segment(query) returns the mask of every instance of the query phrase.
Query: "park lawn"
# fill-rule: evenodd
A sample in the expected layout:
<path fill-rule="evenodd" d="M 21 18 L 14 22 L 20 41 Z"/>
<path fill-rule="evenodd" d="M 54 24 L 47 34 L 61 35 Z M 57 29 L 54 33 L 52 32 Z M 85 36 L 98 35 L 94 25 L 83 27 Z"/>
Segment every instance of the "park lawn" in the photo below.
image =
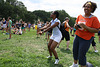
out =
<path fill-rule="evenodd" d="M 62 41 L 59 48 L 56 48 L 56 50 L 58 54 L 59 60 L 60 60 L 58 65 L 54 65 L 54 60 L 55 62 L 54 55 L 52 59 L 48 59 L 45 57 L 49 56 L 48 50 L 47 47 L 47 43 L 45 38 L 45 34 L 37 38 L 36 31 L 36 30 L 31 29 L 30 33 L 27 29 L 27 32 L 22 34 L 23 35 L 18 35 L 12 34 L 12 39 L 8 40 L 7 41 L 8 35 L 6 35 L 0 32 L 0 67 L 69 67 L 73 62 L 73 57 L 72 50 L 74 37 L 71 36 L 70 43 L 69 48 L 70 46 L 70 50 L 68 52 L 66 49 L 66 41 Z M 96 67 L 100 67 L 100 43 L 98 43 L 98 37 L 96 33 L 95 38 L 95 40 L 97 44 L 97 48 L 99 52 L 97 53 L 95 53 L 93 48 L 92 45 L 87 53 L 87 61 L 91 63 Z"/>

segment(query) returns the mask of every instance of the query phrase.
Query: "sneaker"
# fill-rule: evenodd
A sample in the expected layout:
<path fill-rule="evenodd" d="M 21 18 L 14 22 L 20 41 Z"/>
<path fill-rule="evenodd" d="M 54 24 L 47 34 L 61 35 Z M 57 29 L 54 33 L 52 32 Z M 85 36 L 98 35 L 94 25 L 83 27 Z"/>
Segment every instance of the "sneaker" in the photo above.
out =
<path fill-rule="evenodd" d="M 2 34 L 5 35 L 5 33 Z"/>
<path fill-rule="evenodd" d="M 74 64 L 69 67 L 79 67 L 79 65 L 77 64 L 72 63 Z"/>
<path fill-rule="evenodd" d="M 53 64 L 58 64 L 59 60 L 60 59 L 55 59 L 55 63 Z"/>
<path fill-rule="evenodd" d="M 96 54 L 98 51 L 99 50 L 95 50 Z"/>
<path fill-rule="evenodd" d="M 68 50 L 70 50 L 70 48 L 65 49 Z"/>
<path fill-rule="evenodd" d="M 47 58 L 52 58 L 52 56 L 48 56 Z"/>

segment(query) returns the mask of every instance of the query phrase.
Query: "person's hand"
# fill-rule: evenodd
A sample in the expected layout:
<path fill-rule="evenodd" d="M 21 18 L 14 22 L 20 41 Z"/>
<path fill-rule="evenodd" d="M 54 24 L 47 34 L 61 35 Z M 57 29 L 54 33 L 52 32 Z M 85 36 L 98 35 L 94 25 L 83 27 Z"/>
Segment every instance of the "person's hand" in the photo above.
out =
<path fill-rule="evenodd" d="M 38 34 L 42 35 L 43 32 L 41 31 L 39 31 Z"/>
<path fill-rule="evenodd" d="M 77 30 L 78 28 L 77 24 L 74 24 L 75 29 Z"/>
<path fill-rule="evenodd" d="M 83 23 L 78 24 L 83 28 L 85 28 L 87 26 Z"/>
<path fill-rule="evenodd" d="M 40 30 L 44 30 L 44 27 L 47 27 L 45 26 L 41 28 L 38 29 Z"/>

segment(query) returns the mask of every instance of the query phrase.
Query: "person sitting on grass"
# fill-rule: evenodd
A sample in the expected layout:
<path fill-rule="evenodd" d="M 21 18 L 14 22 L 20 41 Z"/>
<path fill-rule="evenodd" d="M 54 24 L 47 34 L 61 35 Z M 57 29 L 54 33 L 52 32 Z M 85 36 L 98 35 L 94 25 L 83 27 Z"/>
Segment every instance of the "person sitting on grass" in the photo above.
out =
<path fill-rule="evenodd" d="M 22 31 L 20 26 L 20 29 L 18 31 L 18 35 L 22 35 Z"/>

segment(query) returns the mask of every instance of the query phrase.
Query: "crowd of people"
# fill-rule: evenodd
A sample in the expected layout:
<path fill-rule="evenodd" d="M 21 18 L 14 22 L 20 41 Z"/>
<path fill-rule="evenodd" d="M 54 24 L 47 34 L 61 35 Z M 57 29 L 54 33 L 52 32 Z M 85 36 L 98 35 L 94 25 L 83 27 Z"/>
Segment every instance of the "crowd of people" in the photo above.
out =
<path fill-rule="evenodd" d="M 0 18 L 0 31 L 1 29 L 3 33 L 5 29 L 6 33 L 7 35 L 9 31 L 9 38 L 7 39 L 11 39 L 11 34 L 12 22 L 11 17 L 8 17 L 7 22 L 4 17 L 2 20 Z"/>
<path fill-rule="evenodd" d="M 26 32 L 26 27 L 28 30 L 29 32 L 32 26 L 34 30 L 35 28 L 35 24 L 31 24 L 30 22 L 26 23 L 24 23 L 26 22 L 21 19 L 18 21 L 17 19 L 15 22 L 11 20 L 13 19 L 10 17 L 8 17 L 7 20 L 5 18 L 1 19 L 0 20 L 0 30 L 1 30 L 3 34 L 9 35 L 9 38 L 6 39 L 11 39 L 11 34 L 14 34 L 21 35 Z"/>
<path fill-rule="evenodd" d="M 100 23 L 96 16 L 93 15 L 93 14 L 97 7 L 96 3 L 89 1 L 87 2 L 83 5 L 84 11 L 84 15 L 79 15 L 76 20 L 76 22 L 74 26 L 75 27 L 70 27 L 69 22 L 70 18 L 66 17 L 65 16 L 64 22 L 61 23 L 59 19 L 58 20 L 59 14 L 59 12 L 57 11 L 53 11 L 50 16 L 53 19 L 49 22 L 47 21 L 46 23 L 38 21 L 37 26 L 37 37 L 41 36 L 45 31 L 46 35 L 47 43 L 48 47 L 49 55 L 47 58 L 52 58 L 52 53 L 55 57 L 55 63 L 53 64 L 58 64 L 59 60 L 58 54 L 57 53 L 55 49 L 56 47 L 59 48 L 60 46 L 61 41 L 65 39 L 64 38 L 66 39 L 66 43 L 67 45 L 66 50 L 70 50 L 69 46 L 70 42 L 70 35 L 73 36 L 75 36 L 73 43 L 73 56 L 74 62 L 71 67 L 79 67 L 78 62 L 79 60 L 79 65 L 80 63 L 81 67 L 86 67 L 86 54 L 89 49 L 91 43 L 94 49 L 96 53 L 97 52 L 99 51 L 96 49 L 96 45 L 94 37 L 95 37 L 95 33 L 98 33 L 99 39 L 99 44 L 100 42 Z M 8 17 L 7 22 L 4 17 L 3 20 L 0 21 L 0 30 L 2 30 L 2 32 L 6 31 L 6 34 L 9 34 L 9 39 L 11 39 L 11 31 L 12 29 L 12 33 L 15 34 L 22 35 L 23 32 L 26 32 L 25 28 L 26 29 L 27 27 L 30 32 L 31 27 L 35 28 L 35 24 L 32 25 L 30 22 L 26 23 L 22 20 L 16 21 L 16 22 L 14 25 L 11 19 L 11 17 Z M 60 30 L 60 27 L 62 26 L 63 31 Z"/>

